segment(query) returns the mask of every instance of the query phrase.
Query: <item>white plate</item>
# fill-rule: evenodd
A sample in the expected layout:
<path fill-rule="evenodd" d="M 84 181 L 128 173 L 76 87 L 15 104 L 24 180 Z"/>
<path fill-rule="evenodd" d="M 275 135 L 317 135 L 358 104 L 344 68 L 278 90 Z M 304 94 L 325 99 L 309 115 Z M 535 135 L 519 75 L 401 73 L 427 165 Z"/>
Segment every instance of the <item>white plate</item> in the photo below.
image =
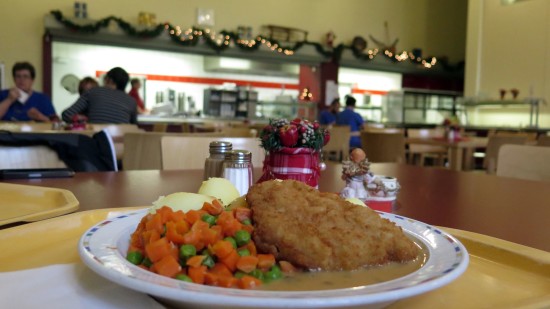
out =
<path fill-rule="evenodd" d="M 230 289 L 193 284 L 161 276 L 142 269 L 126 261 L 125 256 L 128 247 L 130 236 L 147 210 L 141 210 L 101 222 L 90 229 L 79 240 L 79 253 L 84 263 L 101 276 L 121 285 L 168 301 L 172 304 L 189 306 L 193 308 L 200 306 L 211 308 L 215 307 L 262 308 L 294 308 L 379 307 L 401 299 L 424 293 L 450 283 L 464 272 L 467 267 L 469 259 L 468 253 L 462 244 L 452 236 L 434 227 L 418 221 L 388 213 L 380 212 L 381 216 L 395 222 L 402 227 L 404 231 L 420 241 L 428 251 L 426 263 L 418 270 L 400 278 L 381 283 L 346 289 L 315 291 L 285 292 Z"/>

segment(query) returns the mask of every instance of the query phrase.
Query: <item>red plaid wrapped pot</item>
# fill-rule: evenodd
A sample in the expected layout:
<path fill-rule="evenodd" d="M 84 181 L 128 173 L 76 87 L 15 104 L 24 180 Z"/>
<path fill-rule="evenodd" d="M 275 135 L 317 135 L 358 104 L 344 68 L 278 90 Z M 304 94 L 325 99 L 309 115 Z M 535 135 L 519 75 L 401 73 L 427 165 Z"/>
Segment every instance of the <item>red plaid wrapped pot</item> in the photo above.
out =
<path fill-rule="evenodd" d="M 278 151 L 272 151 L 267 154 L 263 163 L 263 174 L 258 182 L 261 182 L 273 179 L 282 179 L 280 180 L 291 179 L 301 181 L 313 187 L 317 187 L 320 174 L 319 161 L 319 153 L 313 149 L 309 148 L 287 148 L 285 147 Z"/>

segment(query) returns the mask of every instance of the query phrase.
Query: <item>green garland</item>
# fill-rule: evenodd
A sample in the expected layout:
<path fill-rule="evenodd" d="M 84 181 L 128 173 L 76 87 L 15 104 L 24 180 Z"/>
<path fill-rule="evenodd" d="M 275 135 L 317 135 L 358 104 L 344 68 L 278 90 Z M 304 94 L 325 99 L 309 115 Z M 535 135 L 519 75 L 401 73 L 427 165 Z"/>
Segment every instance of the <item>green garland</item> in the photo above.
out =
<path fill-rule="evenodd" d="M 57 21 L 73 31 L 92 34 L 97 33 L 100 29 L 108 27 L 111 22 L 115 22 L 127 35 L 142 38 L 154 38 L 159 36 L 166 31 L 169 35 L 172 41 L 183 46 L 196 46 L 201 39 L 218 54 L 231 46 L 231 42 L 240 49 L 244 51 L 257 51 L 263 43 L 274 51 L 288 55 L 292 55 L 306 45 L 313 46 L 319 54 L 328 59 L 340 60 L 344 50 L 349 49 L 358 60 L 367 61 L 373 60 L 376 56 L 381 55 L 395 62 L 406 61 L 421 65 L 427 63 L 424 67 L 431 68 L 436 65 L 435 58 L 422 59 L 410 57 L 405 57 L 400 60 L 395 56 L 387 51 L 380 53 L 376 50 L 370 50 L 366 53 L 349 45 L 339 44 L 334 48 L 325 49 L 322 44 L 315 42 L 303 41 L 284 46 L 279 41 L 259 35 L 254 39 L 250 40 L 242 40 L 237 33 L 223 30 L 218 35 L 213 37 L 208 30 L 194 27 L 183 32 L 179 28 L 167 23 L 160 24 L 152 28 L 141 30 L 137 29 L 127 22 L 118 17 L 110 16 L 102 19 L 96 22 L 83 25 L 79 25 L 64 17 L 58 9 L 50 12 Z M 451 71 L 453 68 L 444 62 L 444 68 Z"/>

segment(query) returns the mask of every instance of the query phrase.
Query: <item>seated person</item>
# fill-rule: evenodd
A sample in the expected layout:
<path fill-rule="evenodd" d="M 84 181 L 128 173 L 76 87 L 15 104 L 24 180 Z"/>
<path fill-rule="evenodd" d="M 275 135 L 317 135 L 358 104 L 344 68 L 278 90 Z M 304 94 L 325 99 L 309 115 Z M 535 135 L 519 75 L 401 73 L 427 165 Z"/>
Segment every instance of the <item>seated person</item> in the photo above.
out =
<path fill-rule="evenodd" d="M 81 95 L 92 88 L 100 86 L 99 85 L 99 83 L 93 78 L 88 76 L 80 80 L 78 88 L 79 95 Z"/>
<path fill-rule="evenodd" d="M 336 123 L 339 125 L 350 125 L 350 148 L 361 148 L 361 144 L 360 131 L 362 130 L 364 123 L 362 116 L 358 113 L 354 111 L 356 102 L 356 99 L 350 95 L 346 95 L 346 108 L 341 112 L 337 115 L 337 119 Z"/>
<path fill-rule="evenodd" d="M 63 111 L 62 118 L 65 122 L 70 123 L 73 121 L 73 116 L 80 114 L 86 116 L 89 123 L 106 123 L 121 124 L 126 123 L 137 124 L 137 107 L 134 99 L 125 93 L 125 88 L 129 80 L 129 75 L 124 69 L 117 67 L 109 71 L 104 78 L 104 86 L 92 88 L 86 92 L 82 94 L 74 104 Z"/>
<path fill-rule="evenodd" d="M 138 111 L 139 114 L 143 114 L 147 112 L 145 105 L 139 94 L 139 89 L 142 87 L 141 82 L 138 78 L 134 78 L 130 80 L 131 85 L 131 89 L 128 94 L 135 99 L 137 105 Z"/>
<path fill-rule="evenodd" d="M 44 94 L 39 92 L 33 91 L 32 87 L 35 77 L 35 68 L 29 62 L 17 62 L 12 69 L 12 74 L 16 86 L 8 90 L 4 90 L 0 92 L 0 119 L 6 121 L 37 121 L 46 122 L 58 119 L 53 105 L 50 99 Z"/>

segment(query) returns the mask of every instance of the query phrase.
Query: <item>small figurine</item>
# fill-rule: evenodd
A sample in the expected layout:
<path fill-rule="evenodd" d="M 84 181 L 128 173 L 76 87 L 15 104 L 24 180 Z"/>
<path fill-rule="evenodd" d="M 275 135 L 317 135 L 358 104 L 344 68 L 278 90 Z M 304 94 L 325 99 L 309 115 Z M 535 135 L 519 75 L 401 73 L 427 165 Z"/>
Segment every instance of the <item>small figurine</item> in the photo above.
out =
<path fill-rule="evenodd" d="M 367 199 L 368 195 L 366 188 L 366 184 L 370 184 L 376 180 L 373 174 L 369 172 L 370 167 L 370 163 L 366 157 L 365 152 L 360 148 L 355 148 L 350 154 L 350 160 L 343 161 L 342 175 L 342 179 L 346 181 L 346 187 L 341 191 L 340 195 L 345 198 L 357 198 L 363 201 Z"/>

